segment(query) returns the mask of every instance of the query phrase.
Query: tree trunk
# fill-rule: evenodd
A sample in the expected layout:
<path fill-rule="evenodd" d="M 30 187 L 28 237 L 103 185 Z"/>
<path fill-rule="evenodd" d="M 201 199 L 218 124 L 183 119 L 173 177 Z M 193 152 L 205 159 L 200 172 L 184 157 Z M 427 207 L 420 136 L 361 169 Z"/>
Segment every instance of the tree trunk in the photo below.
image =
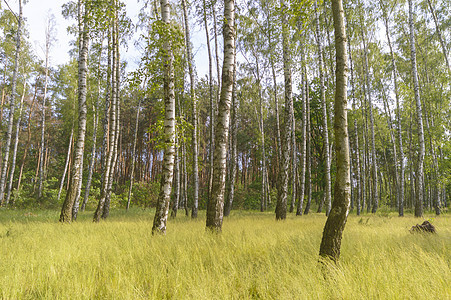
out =
<path fill-rule="evenodd" d="M 394 53 L 392 48 L 391 39 L 389 31 L 389 20 L 382 0 L 380 1 L 383 12 L 387 40 L 390 51 L 390 54 L 392 66 L 392 73 L 394 86 L 394 90 L 396 102 L 397 133 L 397 137 L 399 148 L 399 161 L 400 171 L 398 185 L 398 208 L 399 216 L 404 216 L 404 154 L 402 136 L 401 114 L 399 96 L 398 92 L 397 69 Z"/>
<path fill-rule="evenodd" d="M 207 7 L 206 0 L 203 0 L 203 19 L 205 28 L 206 36 L 206 40 L 208 56 L 209 64 L 209 94 L 210 106 L 209 110 L 210 126 L 209 162 L 208 184 L 207 201 L 208 203 L 211 198 L 211 191 L 213 175 L 213 157 L 215 141 L 215 135 L 214 137 L 215 130 L 214 125 L 215 127 L 215 105 L 213 95 L 213 80 L 212 76 L 213 70 L 211 49 L 209 31 L 207 19 Z"/>
<path fill-rule="evenodd" d="M 27 156 L 31 140 L 31 124 L 32 116 L 37 95 L 38 86 L 36 80 L 35 90 L 32 102 L 30 106 L 30 110 L 28 115 L 27 130 L 27 142 L 25 146 L 20 169 L 19 174 L 17 186 L 17 190 L 20 190 L 22 176 L 23 174 L 23 170 Z M 0 125 L 1 123 L 1 117 L 0 119 Z"/>
<path fill-rule="evenodd" d="M 324 148 L 325 170 L 325 196 L 326 212 L 326 216 L 328 216 L 331 208 L 331 185 L 330 162 L 329 142 L 328 125 L 328 120 L 327 105 L 325 93 L 324 79 L 324 75 L 323 50 L 320 37 L 319 18 L 317 11 L 317 2 L 315 2 L 316 22 L 316 35 L 315 35 L 317 42 L 319 64 L 320 84 L 320 95 L 322 106 L 322 123 L 324 135 Z"/>
<path fill-rule="evenodd" d="M 290 155 L 291 150 L 292 114 L 293 107 L 292 94 L 291 60 L 291 57 L 289 41 L 289 32 L 287 16 L 287 8 L 284 0 L 280 0 L 281 7 L 282 29 L 283 60 L 285 88 L 285 112 L 284 110 L 285 126 L 283 136 L 282 166 L 279 172 L 279 179 L 278 196 L 276 208 L 276 220 L 282 220 L 286 219 L 288 186 L 289 177 Z"/>
<path fill-rule="evenodd" d="M 292 116 L 292 129 L 291 133 L 292 153 L 292 164 L 291 162 L 292 169 L 292 173 L 291 177 L 292 181 L 292 197 L 289 211 L 291 214 L 294 210 L 297 194 L 297 186 L 298 180 L 297 167 L 297 163 L 296 130 L 296 122 L 294 114 L 294 108 L 291 112 Z"/>
<path fill-rule="evenodd" d="M 62 207 L 60 218 L 60 222 L 65 223 L 70 223 L 72 220 L 72 209 L 80 188 L 81 173 L 83 165 L 83 155 L 85 140 L 87 107 L 86 103 L 87 87 L 87 72 L 88 46 L 89 40 L 88 17 L 88 8 L 86 5 L 83 20 L 83 31 L 82 35 L 83 45 L 79 52 L 78 73 L 78 93 L 79 115 L 77 141 L 73 163 L 72 172 L 69 188 L 67 192 L 65 200 Z"/>
<path fill-rule="evenodd" d="M 11 86 L 10 107 L 6 137 L 5 151 L 2 165 L 0 181 L 0 201 L 3 206 L 9 204 L 5 202 L 4 195 L 8 166 L 9 156 L 11 144 L 13 127 L 15 106 L 16 91 L 16 87 L 19 68 L 19 58 L 21 43 L 22 26 L 23 21 L 22 16 L 22 0 L 19 0 L 19 10 L 18 25 L 16 39 L 16 46 L 15 55 L 14 68 Z"/>
<path fill-rule="evenodd" d="M 307 93 L 307 74 L 305 66 L 303 71 L 302 90 L 302 119 L 301 138 L 300 161 L 300 182 L 298 198 L 299 198 L 296 214 L 297 216 L 301 216 L 303 212 L 303 208 L 305 189 L 306 161 L 307 131 L 306 133 L 307 127 L 307 100 L 308 102 Z M 303 62 L 304 60 L 302 55 Z"/>
<path fill-rule="evenodd" d="M 368 46 L 366 43 L 364 32 L 362 30 L 362 38 L 364 50 L 364 67 L 365 73 L 367 93 L 368 105 L 368 109 L 370 120 L 371 142 L 371 154 L 372 172 L 373 186 L 372 184 L 373 197 L 372 213 L 376 213 L 379 204 L 378 185 L 378 177 L 377 162 L 375 144 L 374 120 L 372 107 L 373 108 L 372 102 L 371 91 L 370 75 L 368 59 Z M 361 26 L 365 26 L 363 20 L 361 22 Z"/>
<path fill-rule="evenodd" d="M 117 63 L 116 46 L 118 42 L 117 40 L 115 19 L 117 11 L 115 6 L 115 9 L 114 15 L 109 29 L 108 50 L 108 60 L 106 98 L 105 105 L 104 128 L 102 174 L 102 181 L 100 193 L 100 198 L 95 212 L 93 218 L 93 222 L 99 222 L 104 210 L 105 204 L 109 196 L 109 180 L 113 178 L 110 177 L 113 162 L 115 137 L 116 137 L 116 116 L 117 110 L 116 106 L 117 102 L 116 87 Z"/>
<path fill-rule="evenodd" d="M 235 185 L 237 169 L 238 160 L 237 151 L 237 132 L 238 128 L 237 119 L 237 110 L 236 87 L 236 65 L 234 65 L 233 82 L 232 100 L 231 115 L 231 144 L 232 142 L 231 151 L 230 166 L 231 166 L 230 170 L 230 174 L 227 200 L 224 212 L 224 216 L 229 216 L 232 208 L 234 197 Z"/>
<path fill-rule="evenodd" d="M 45 51 L 46 55 L 45 62 L 45 74 L 44 93 L 42 101 L 41 129 L 41 154 L 39 159 L 41 160 L 39 172 L 38 194 L 38 198 L 42 198 L 42 191 L 44 176 L 44 162 L 43 164 L 44 159 L 45 139 L 45 132 L 46 110 L 46 101 L 48 84 L 49 62 L 49 54 L 51 43 L 50 18 L 46 28 L 46 40 Z"/>
<path fill-rule="evenodd" d="M 224 43 L 224 55 L 222 75 L 221 95 L 218 105 L 218 117 L 216 125 L 215 134 L 214 163 L 212 190 L 210 200 L 207 206 L 207 216 L 206 225 L 207 229 L 216 232 L 220 232 L 222 228 L 224 200 L 226 169 L 226 164 L 227 148 L 230 114 L 230 107 L 233 87 L 235 59 L 235 0 L 224 0 L 224 23 L 223 27 Z"/>
<path fill-rule="evenodd" d="M 175 177 L 174 182 L 175 190 L 173 193 L 173 198 L 174 196 L 172 211 L 171 213 L 171 217 L 175 218 L 177 216 L 177 212 L 179 207 L 180 199 L 180 149 L 178 139 L 176 133 L 175 144 L 175 160 L 174 173 Z"/>
<path fill-rule="evenodd" d="M 427 0 L 431 13 L 433 17 L 434 23 L 436 28 L 436 32 L 444 55 L 445 60 L 448 70 L 449 75 L 451 76 L 451 69 L 450 64 L 448 59 L 448 55 L 447 51 L 446 46 L 443 39 L 435 12 L 430 0 Z"/>
<path fill-rule="evenodd" d="M 173 178 L 174 158 L 175 148 L 174 144 L 175 138 L 175 102 L 174 79 L 174 60 L 171 41 L 168 38 L 164 43 L 164 92 L 165 114 L 164 128 L 165 144 L 163 163 L 163 169 L 161 179 L 161 185 L 152 230 L 153 234 L 158 233 L 165 234 L 168 215 L 171 190 Z M 168 0 L 160 0 L 162 21 L 166 30 L 169 30 L 170 18 L 170 5 Z"/>
<path fill-rule="evenodd" d="M 332 6 L 335 34 L 336 60 L 336 80 L 335 103 L 335 120 L 334 124 L 337 166 L 337 174 L 334 189 L 334 200 L 331 211 L 324 228 L 322 240 L 320 248 L 320 256 L 338 262 L 340 251 L 342 235 L 346 223 L 350 202 L 350 171 L 349 146 L 347 124 L 347 65 L 346 42 L 347 40 L 344 21 L 344 14 L 341 0 L 332 0 Z"/>
<path fill-rule="evenodd" d="M 409 8 L 409 15 L 410 37 L 411 63 L 415 97 L 417 117 L 418 130 L 419 152 L 418 156 L 417 179 L 417 195 L 415 203 L 415 217 L 423 217 L 423 191 L 424 169 L 423 163 L 424 161 L 425 151 L 424 132 L 423 128 L 422 111 L 421 103 L 419 91 L 419 87 L 417 67 L 416 58 L 415 35 L 414 30 L 413 11 L 413 7 L 412 0 L 408 0 Z"/>
<path fill-rule="evenodd" d="M 129 188 L 127 204 L 126 209 L 128 211 L 130 207 L 132 192 L 133 187 L 134 175 L 136 160 L 136 148 L 138 132 L 139 120 L 140 114 L 140 110 L 142 99 L 140 99 L 138 104 L 136 118 L 135 127 L 134 138 L 132 154 L 132 162 L 130 174 L 130 184 Z"/>
<path fill-rule="evenodd" d="M 107 191 L 105 202 L 102 213 L 102 218 L 105 219 L 109 216 L 110 205 L 112 189 L 112 186 L 116 169 L 118 154 L 118 150 L 119 138 L 121 129 L 120 118 L 121 107 L 120 96 L 120 77 L 121 71 L 120 71 L 119 32 L 119 26 L 117 14 L 114 23 L 114 35 L 115 41 L 113 44 L 114 49 L 113 54 L 113 63 L 115 63 L 113 76 L 111 80 L 114 80 L 112 85 L 113 107 L 115 106 L 116 112 L 111 116 L 116 119 L 112 122 L 112 126 L 115 126 L 114 131 L 112 137 L 113 142 L 111 144 L 113 153 L 109 175 Z"/>
<path fill-rule="evenodd" d="M 20 104 L 18 120 L 17 120 L 15 136 L 15 141 L 13 149 L 13 153 L 10 171 L 9 183 L 8 183 L 6 199 L 6 204 L 10 203 L 10 198 L 12 190 L 13 181 L 14 177 L 16 161 L 18 144 L 19 140 L 20 125 L 22 116 L 23 104 L 24 99 L 26 91 L 26 81 L 24 81 L 23 91 L 23 95 L 22 95 Z"/>
<path fill-rule="evenodd" d="M 310 112 L 310 101 L 309 92 L 310 88 L 309 86 L 307 74 L 306 75 L 305 83 L 306 87 L 306 165 L 307 163 L 306 170 L 306 183 L 307 199 L 307 203 L 303 214 L 308 214 L 310 209 L 312 193 L 311 178 L 311 169 L 312 165 L 311 152 L 311 137 L 310 133 L 311 129 Z"/>
<path fill-rule="evenodd" d="M 197 138 L 198 130 L 198 122 L 197 101 L 195 91 L 195 77 L 193 65 L 193 58 L 191 44 L 190 31 L 189 24 L 188 11 L 186 3 L 186 0 L 182 0 L 182 4 L 183 8 L 185 25 L 185 39 L 187 55 L 188 67 L 190 79 L 190 95 L 193 106 L 193 115 L 192 113 L 193 121 L 193 133 L 192 138 L 193 158 L 192 156 L 193 164 L 193 195 L 192 218 L 197 218 L 198 212 L 199 177 L 198 172 L 198 142 Z"/>
<path fill-rule="evenodd" d="M 101 91 L 101 64 L 103 44 L 103 34 L 102 36 L 100 45 L 99 56 L 99 61 L 98 65 L 99 73 L 97 74 L 98 80 L 97 102 L 95 107 L 93 107 L 94 112 L 93 125 L 93 134 L 92 138 L 93 142 L 89 167 L 84 196 L 83 202 L 81 207 L 81 211 L 84 211 L 88 201 L 92 182 L 92 176 L 96 159 L 97 137 L 98 126 L 99 120 L 99 115 Z"/>

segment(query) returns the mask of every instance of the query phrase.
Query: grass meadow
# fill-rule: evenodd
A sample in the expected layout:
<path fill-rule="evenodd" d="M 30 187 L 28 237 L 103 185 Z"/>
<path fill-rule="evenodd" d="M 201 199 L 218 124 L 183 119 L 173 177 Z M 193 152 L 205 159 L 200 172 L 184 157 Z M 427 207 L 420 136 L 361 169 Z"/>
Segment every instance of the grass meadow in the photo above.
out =
<path fill-rule="evenodd" d="M 344 234 L 340 263 L 336 266 L 329 266 L 329 276 L 325 279 L 318 263 L 318 254 L 322 231 L 326 218 L 323 214 L 312 214 L 300 217 L 290 215 L 286 221 L 276 222 L 273 213 L 234 211 L 224 222 L 222 235 L 215 235 L 205 231 L 205 211 L 197 221 L 181 215 L 174 219 L 169 219 L 167 236 L 151 236 L 153 210 L 134 209 L 127 213 L 119 210 L 113 211 L 109 219 L 98 224 L 91 223 L 92 212 L 81 213 L 78 221 L 70 225 L 62 225 L 57 222 L 60 212 L 45 210 L 28 211 L 22 210 L 0 210 L 0 295 L 1 299 L 451 299 L 451 218 L 447 214 L 437 217 L 427 214 L 424 219 L 430 219 L 439 232 L 435 235 L 409 234 L 409 227 L 423 221 L 410 216 L 400 218 L 391 213 L 358 216 L 350 215 Z"/>

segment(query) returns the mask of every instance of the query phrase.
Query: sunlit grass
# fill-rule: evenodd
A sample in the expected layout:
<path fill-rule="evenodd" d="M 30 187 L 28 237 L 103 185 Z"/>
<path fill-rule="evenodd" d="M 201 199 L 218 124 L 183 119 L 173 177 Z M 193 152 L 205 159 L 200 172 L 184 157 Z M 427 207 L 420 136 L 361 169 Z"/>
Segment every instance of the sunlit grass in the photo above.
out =
<path fill-rule="evenodd" d="M 92 212 L 82 213 L 78 221 L 70 225 L 58 225 L 58 211 L 0 211 L 0 296 L 5 299 L 202 299 L 451 299 L 451 218 L 446 214 L 432 220 L 439 233 L 435 235 L 410 234 L 408 228 L 422 221 L 409 216 L 399 219 L 395 214 L 350 216 L 344 235 L 340 265 L 330 269 L 328 279 L 324 278 L 318 263 L 318 253 L 325 216 L 316 214 L 299 217 L 290 215 L 286 221 L 276 222 L 273 213 L 235 212 L 224 221 L 223 232 L 220 236 L 205 232 L 205 215 L 194 221 L 182 215 L 170 220 L 166 236 L 151 236 L 153 211 L 136 209 L 129 212 L 113 211 L 109 219 L 98 224 L 91 223 Z"/>

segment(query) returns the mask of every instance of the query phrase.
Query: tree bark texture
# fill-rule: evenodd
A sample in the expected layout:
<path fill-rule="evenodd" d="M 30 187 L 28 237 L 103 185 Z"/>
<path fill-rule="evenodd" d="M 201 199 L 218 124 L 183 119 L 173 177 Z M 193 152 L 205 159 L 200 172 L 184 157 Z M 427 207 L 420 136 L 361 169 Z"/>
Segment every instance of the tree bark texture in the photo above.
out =
<path fill-rule="evenodd" d="M 170 40 L 165 40 L 164 47 L 165 52 L 164 61 L 164 92 L 165 114 L 164 129 L 165 141 L 165 145 L 163 161 L 163 168 L 161 180 L 161 185 L 152 230 L 153 235 L 154 233 L 166 234 L 166 226 L 168 215 L 173 177 L 175 146 L 175 101 L 174 78 L 174 59 L 172 49 L 172 44 Z M 165 24 L 166 30 L 170 30 L 170 4 L 168 0 L 160 0 L 162 21 Z"/>
<path fill-rule="evenodd" d="M 88 7 L 86 7 L 83 19 L 83 46 L 80 51 L 79 55 L 78 70 L 79 79 L 78 82 L 78 126 L 77 141 L 74 153 L 74 158 L 72 168 L 72 174 L 70 180 L 69 188 L 67 192 L 65 200 L 62 207 L 60 218 L 60 222 L 65 223 L 70 223 L 72 220 L 72 209 L 78 193 L 79 193 L 81 176 L 80 176 L 83 164 L 83 154 L 85 142 L 87 107 L 86 101 L 87 89 L 87 74 L 88 70 L 87 66 L 89 37 L 88 20 L 87 16 L 88 14 Z"/>
<path fill-rule="evenodd" d="M 287 8 L 284 0 L 281 0 L 280 3 L 282 10 L 281 16 L 282 20 L 282 35 L 283 57 L 284 80 L 285 84 L 285 107 L 284 114 L 285 122 L 282 143 L 283 141 L 282 162 L 282 166 L 279 172 L 279 180 L 278 195 L 276 207 L 276 220 L 282 220 L 286 219 L 287 207 L 288 184 L 289 180 L 290 153 L 291 151 L 292 113 L 293 109 L 292 90 L 291 63 L 291 57 L 289 41 L 289 33 L 287 15 Z"/>
<path fill-rule="evenodd" d="M 408 0 L 409 8 L 409 16 L 410 38 L 411 64 L 415 98 L 417 118 L 418 134 L 419 149 L 418 154 L 417 177 L 417 188 L 415 206 L 415 217 L 423 217 L 423 198 L 424 164 L 425 148 L 424 135 L 423 122 L 421 100 L 420 98 L 419 87 L 417 65 L 416 56 L 415 37 L 413 15 L 413 5 L 412 0 Z"/>
<path fill-rule="evenodd" d="M 330 155 L 328 125 L 328 120 L 327 105 L 325 93 L 324 74 L 323 49 L 321 41 L 318 12 L 316 12 L 316 34 L 318 53 L 319 64 L 320 86 L 320 95 L 322 106 L 322 120 L 324 143 L 324 148 L 325 170 L 325 196 L 326 212 L 326 216 L 328 216 L 331 208 L 331 181 L 330 166 L 331 162 Z M 317 9 L 317 2 L 315 2 L 315 12 Z"/>
<path fill-rule="evenodd" d="M 220 232 L 222 228 L 224 201 L 226 170 L 226 165 L 227 147 L 230 116 L 230 108 L 232 97 L 234 75 L 235 57 L 235 0 L 224 0 L 224 23 L 223 27 L 224 45 L 224 57 L 222 73 L 221 95 L 218 105 L 218 116 L 216 124 L 215 133 L 214 165 L 211 197 L 207 207 L 207 213 L 206 228 L 214 232 Z"/>
<path fill-rule="evenodd" d="M 329 215 L 324 228 L 322 240 L 320 248 L 320 256 L 324 258 L 330 259 L 335 262 L 339 260 L 342 235 L 346 222 L 349 211 L 350 201 L 350 169 L 349 146 L 347 123 L 347 57 L 346 44 L 347 40 L 344 19 L 343 5 L 341 0 L 332 0 L 332 6 L 335 34 L 336 60 L 336 80 L 335 103 L 334 109 L 335 113 L 334 127 L 337 164 L 337 174 L 334 189 L 334 201 Z"/>

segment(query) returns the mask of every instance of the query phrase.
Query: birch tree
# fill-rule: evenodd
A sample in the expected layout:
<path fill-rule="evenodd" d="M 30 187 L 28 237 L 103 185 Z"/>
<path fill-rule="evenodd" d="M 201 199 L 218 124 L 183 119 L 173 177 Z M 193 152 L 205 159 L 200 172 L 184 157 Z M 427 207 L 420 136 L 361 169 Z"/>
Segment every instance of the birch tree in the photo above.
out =
<path fill-rule="evenodd" d="M 165 145 L 163 161 L 163 170 L 161 180 L 161 185 L 152 230 L 153 235 L 157 233 L 162 234 L 166 234 L 166 225 L 168 217 L 169 206 L 173 177 L 175 146 L 175 101 L 174 78 L 174 60 L 171 40 L 167 37 L 164 41 L 164 96 L 165 116 L 164 127 Z M 170 30 L 170 4 L 168 0 L 160 0 L 161 12 L 161 19 L 166 31 Z"/>
<path fill-rule="evenodd" d="M 423 123 L 422 110 L 419 87 L 417 65 L 416 55 L 415 36 L 413 16 L 413 5 L 412 0 L 408 0 L 409 11 L 410 45 L 411 59 L 411 63 L 413 82 L 415 98 L 416 107 L 418 132 L 419 150 L 418 154 L 417 177 L 417 186 L 415 206 L 415 217 L 423 217 L 423 199 L 424 165 L 425 147 L 424 136 Z"/>
<path fill-rule="evenodd" d="M 330 259 L 335 262 L 339 260 L 342 235 L 346 222 L 349 210 L 350 202 L 350 168 L 349 147 L 347 123 L 347 55 L 346 46 L 347 40 L 344 19 L 344 14 L 343 5 L 341 0 L 332 0 L 332 8 L 334 24 L 336 56 L 336 80 L 335 103 L 334 107 L 335 115 L 334 124 L 337 167 L 337 174 L 334 189 L 334 201 L 329 215 L 326 222 L 320 247 L 320 256 L 324 258 Z"/>
<path fill-rule="evenodd" d="M 235 0 L 224 0 L 224 20 L 223 29 L 224 49 L 221 91 L 218 107 L 218 116 L 215 128 L 215 141 L 213 166 L 214 165 L 211 196 L 207 206 L 207 216 L 206 225 L 207 229 L 216 232 L 220 232 L 222 228 L 224 203 L 225 182 L 226 174 L 226 161 L 228 136 L 230 116 L 230 108 L 232 97 L 234 75 L 234 67 L 236 63 L 235 56 Z"/>
<path fill-rule="evenodd" d="M 81 172 L 83 165 L 83 155 L 85 142 L 87 115 L 87 106 L 86 102 L 87 88 L 87 64 L 88 54 L 89 32 L 88 23 L 89 5 L 83 1 L 82 3 L 84 7 L 83 19 L 82 42 L 81 48 L 79 52 L 78 69 L 78 126 L 77 141 L 74 153 L 74 159 L 72 165 L 72 172 L 69 187 L 62 208 L 59 221 L 63 223 L 70 223 L 72 220 L 72 211 L 74 203 L 81 187 L 80 183 L 81 177 Z"/>
<path fill-rule="evenodd" d="M 19 58 L 21 46 L 21 38 L 23 22 L 23 17 L 22 0 L 19 0 L 19 15 L 17 18 L 18 24 L 16 36 L 16 45 L 14 61 L 14 67 L 12 80 L 11 87 L 10 104 L 10 108 L 8 120 L 8 125 L 6 133 L 5 153 L 4 154 L 0 177 L 0 201 L 2 205 L 7 205 L 4 196 L 5 188 L 7 177 L 8 164 L 9 160 L 12 135 L 14 119 L 16 92 L 16 88 L 17 80 L 19 69 Z"/>

